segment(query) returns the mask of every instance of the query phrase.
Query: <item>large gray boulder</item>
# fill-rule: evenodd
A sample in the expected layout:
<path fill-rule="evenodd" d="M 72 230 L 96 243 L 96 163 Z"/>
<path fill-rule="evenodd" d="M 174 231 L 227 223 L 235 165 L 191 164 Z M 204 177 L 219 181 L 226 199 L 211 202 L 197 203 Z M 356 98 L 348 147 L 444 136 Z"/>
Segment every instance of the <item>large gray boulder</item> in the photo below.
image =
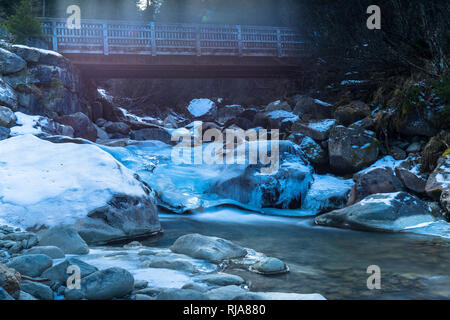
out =
<path fill-rule="evenodd" d="M 227 105 L 218 109 L 218 122 L 222 123 L 223 124 L 230 120 L 235 118 L 239 116 L 243 111 L 244 113 L 244 109 L 242 106 L 238 105 Z"/>
<path fill-rule="evenodd" d="M 317 141 L 323 141 L 328 139 L 330 131 L 336 124 L 336 119 L 326 119 L 324 120 L 315 120 L 306 122 L 302 120 L 294 123 L 292 127 L 292 132 L 296 133 L 300 133 L 312 138 Z"/>
<path fill-rule="evenodd" d="M 35 282 L 28 281 L 26 280 L 27 281 L 22 281 L 21 286 L 21 291 L 25 292 L 36 298 L 40 300 L 52 300 L 54 299 L 53 292 L 50 287 L 44 284 Z"/>
<path fill-rule="evenodd" d="M 89 300 L 110 300 L 116 298 L 121 298 L 131 293 L 134 287 L 134 278 L 131 273 L 126 270 L 121 268 L 114 267 L 95 272 L 81 280 L 81 290 L 82 296 Z"/>
<path fill-rule="evenodd" d="M 68 60 L 58 53 L 54 51 L 36 48 L 28 46 L 22 45 L 12 45 L 11 50 L 13 52 L 20 57 L 30 63 L 35 63 L 43 65 L 47 65 L 63 67 L 67 67 L 69 64 Z"/>
<path fill-rule="evenodd" d="M 341 228 L 352 229 L 367 231 L 388 231 L 393 232 L 407 230 L 408 228 L 435 221 L 434 217 L 431 215 L 430 210 L 426 203 L 414 196 L 404 192 L 391 193 L 377 194 L 369 196 L 357 203 L 348 207 L 321 215 L 315 218 L 315 223 L 319 225 L 329 226 Z"/>
<path fill-rule="evenodd" d="M 3 127 L 10 128 L 14 126 L 16 124 L 17 118 L 13 111 L 7 107 L 3 106 L 0 106 L 0 126 Z"/>
<path fill-rule="evenodd" d="M 332 119 L 335 108 L 334 106 L 325 102 L 307 96 L 301 95 L 297 95 L 293 97 L 295 104 L 294 110 L 293 112 L 301 117 L 301 119 L 307 121 L 311 120 L 315 120 Z"/>
<path fill-rule="evenodd" d="M 312 164 L 319 165 L 324 165 L 328 163 L 328 153 L 317 143 L 311 138 L 307 136 L 305 137 L 304 137 L 299 145 L 306 157 Z"/>
<path fill-rule="evenodd" d="M 65 115 L 57 118 L 56 121 L 64 125 L 71 126 L 74 130 L 74 137 L 78 137 L 86 139 L 95 142 L 97 138 L 97 130 L 91 120 L 83 113 L 79 112 L 69 115 Z"/>
<path fill-rule="evenodd" d="M 0 48 L 0 74 L 9 74 L 18 72 L 22 70 L 26 67 L 26 61 L 21 58 L 17 55 L 13 53 L 2 48 Z"/>
<path fill-rule="evenodd" d="M 96 267 L 86 263 L 78 259 L 74 258 L 69 258 L 60 263 L 55 265 L 48 269 L 43 272 L 41 276 L 44 278 L 49 279 L 52 285 L 66 285 L 67 280 L 70 275 L 67 271 L 69 266 L 75 266 L 80 268 L 80 277 L 83 278 L 99 270 Z"/>
<path fill-rule="evenodd" d="M 190 234 L 179 237 L 170 248 L 172 252 L 177 253 L 184 254 L 198 259 L 202 259 L 216 263 L 218 263 L 225 260 L 243 257 L 247 255 L 246 249 L 227 240 L 215 237 L 211 237 L 198 234 Z"/>
<path fill-rule="evenodd" d="M 355 183 L 350 193 L 350 196 L 348 201 L 348 205 L 351 205 L 362 200 L 364 198 L 372 194 L 397 192 L 403 190 L 403 186 L 400 180 L 396 176 L 392 168 L 388 167 L 376 167 L 378 168 L 370 169 L 359 174 L 355 174 L 353 178 Z"/>
<path fill-rule="evenodd" d="M 39 234 L 39 244 L 42 246 L 55 246 L 59 248 L 66 254 L 89 254 L 89 248 L 85 241 L 81 238 L 77 231 L 71 226 L 63 225 L 52 227 L 44 231 Z"/>
<path fill-rule="evenodd" d="M 329 164 L 332 169 L 341 173 L 354 173 L 372 164 L 377 160 L 379 152 L 379 143 L 372 132 L 366 130 L 347 128 L 343 126 L 336 126 L 331 130 L 328 142 L 329 156 Z"/>
<path fill-rule="evenodd" d="M 335 119 L 337 119 L 338 123 L 345 126 L 348 126 L 352 124 L 369 116 L 371 111 L 369 106 L 363 102 L 359 101 L 354 101 L 346 105 L 337 108 L 334 114 Z"/>
<path fill-rule="evenodd" d="M 52 258 L 53 259 L 57 259 L 64 258 L 65 256 L 64 251 L 59 248 L 55 246 L 36 246 L 26 251 L 26 254 L 44 254 Z"/>
<path fill-rule="evenodd" d="M 214 274 L 201 275 L 197 279 L 203 282 L 205 282 L 211 285 L 219 286 L 236 285 L 240 285 L 244 283 L 245 281 L 241 277 L 234 275 L 223 273 L 218 273 Z"/>
<path fill-rule="evenodd" d="M 228 286 L 220 287 L 215 289 L 209 290 L 206 294 L 210 300 L 234 300 L 238 297 L 242 296 L 248 293 L 249 292 L 245 290 L 238 286 L 234 285 L 230 285 Z"/>
<path fill-rule="evenodd" d="M 31 277 L 39 277 L 44 271 L 52 266 L 52 259 L 46 255 L 40 254 L 31 254 L 29 255 L 24 255 L 13 258 L 6 264 L 7 267 L 12 268 L 19 272 L 20 274 Z"/>

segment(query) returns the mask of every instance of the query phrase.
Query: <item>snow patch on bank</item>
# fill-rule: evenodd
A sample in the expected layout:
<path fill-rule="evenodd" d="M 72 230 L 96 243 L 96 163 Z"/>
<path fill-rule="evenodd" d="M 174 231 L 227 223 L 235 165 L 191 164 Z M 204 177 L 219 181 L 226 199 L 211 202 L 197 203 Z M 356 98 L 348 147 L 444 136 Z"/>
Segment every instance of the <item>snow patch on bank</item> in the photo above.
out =
<path fill-rule="evenodd" d="M 190 103 L 188 107 L 188 111 L 195 117 L 200 117 L 206 114 L 213 108 L 214 108 L 215 104 L 214 102 L 208 99 L 195 99 L 190 102 Z"/>

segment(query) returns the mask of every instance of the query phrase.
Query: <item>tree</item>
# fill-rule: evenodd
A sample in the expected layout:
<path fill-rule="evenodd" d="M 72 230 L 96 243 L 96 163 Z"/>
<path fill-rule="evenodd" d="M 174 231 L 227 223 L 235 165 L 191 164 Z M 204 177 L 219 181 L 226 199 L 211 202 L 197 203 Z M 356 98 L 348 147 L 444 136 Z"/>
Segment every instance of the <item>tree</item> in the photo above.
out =
<path fill-rule="evenodd" d="M 40 23 L 38 19 L 33 16 L 33 9 L 30 0 L 22 0 L 17 8 L 16 13 L 8 17 L 6 23 L 6 27 L 9 33 L 13 35 L 15 41 L 19 43 L 26 43 L 27 40 L 31 38 L 38 38 L 42 37 Z"/>

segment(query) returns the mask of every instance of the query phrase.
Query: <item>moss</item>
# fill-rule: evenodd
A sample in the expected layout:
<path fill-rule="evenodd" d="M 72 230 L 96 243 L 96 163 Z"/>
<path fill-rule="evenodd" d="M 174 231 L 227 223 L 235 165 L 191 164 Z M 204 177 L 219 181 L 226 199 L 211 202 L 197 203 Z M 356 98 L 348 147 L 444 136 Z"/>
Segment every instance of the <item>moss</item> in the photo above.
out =
<path fill-rule="evenodd" d="M 449 148 L 442 154 L 442 158 L 443 156 L 444 158 L 450 156 L 450 148 Z"/>

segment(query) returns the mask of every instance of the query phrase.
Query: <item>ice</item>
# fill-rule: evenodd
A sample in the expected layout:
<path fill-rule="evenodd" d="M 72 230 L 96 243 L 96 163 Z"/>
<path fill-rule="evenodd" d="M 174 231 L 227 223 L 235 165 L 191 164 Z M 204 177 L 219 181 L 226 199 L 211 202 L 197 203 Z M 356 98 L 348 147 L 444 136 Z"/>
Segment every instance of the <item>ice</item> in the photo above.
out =
<path fill-rule="evenodd" d="M 27 115 L 21 112 L 16 112 L 15 114 L 17 118 L 16 124 L 17 122 L 18 126 L 11 127 L 11 136 L 23 135 L 27 134 L 31 134 L 35 135 L 43 133 L 42 132 L 40 123 L 44 118 L 40 116 L 35 116 Z"/>

